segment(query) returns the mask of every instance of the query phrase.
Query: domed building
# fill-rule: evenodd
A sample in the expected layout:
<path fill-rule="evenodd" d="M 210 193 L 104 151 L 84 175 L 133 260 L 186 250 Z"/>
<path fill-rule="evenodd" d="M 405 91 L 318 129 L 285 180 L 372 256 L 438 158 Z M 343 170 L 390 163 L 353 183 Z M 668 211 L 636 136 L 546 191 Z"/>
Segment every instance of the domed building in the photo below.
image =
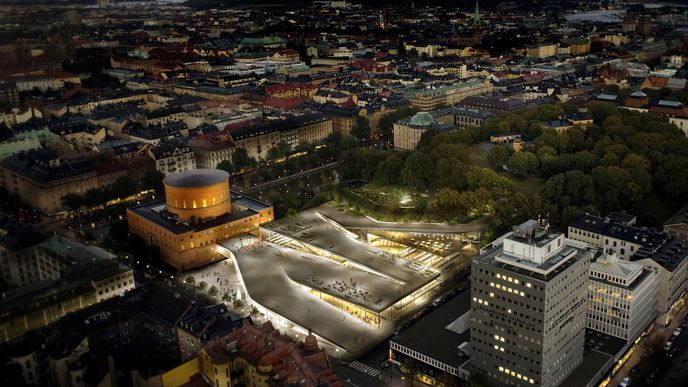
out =
<path fill-rule="evenodd" d="M 202 266 L 224 258 L 215 251 L 215 243 L 242 234 L 258 234 L 260 225 L 272 221 L 274 216 L 272 207 L 234 192 L 230 192 L 229 173 L 215 169 L 198 169 L 168 175 L 163 181 L 165 192 L 165 200 L 133 207 L 127 210 L 129 230 L 151 245 L 159 247 L 162 259 L 177 269 L 182 271 Z"/>
<path fill-rule="evenodd" d="M 395 122 L 393 126 L 394 148 L 411 150 L 416 148 L 422 136 L 426 131 L 431 130 L 444 131 L 458 128 L 450 124 L 437 122 L 433 114 L 426 112 L 418 112 L 414 116 Z"/>

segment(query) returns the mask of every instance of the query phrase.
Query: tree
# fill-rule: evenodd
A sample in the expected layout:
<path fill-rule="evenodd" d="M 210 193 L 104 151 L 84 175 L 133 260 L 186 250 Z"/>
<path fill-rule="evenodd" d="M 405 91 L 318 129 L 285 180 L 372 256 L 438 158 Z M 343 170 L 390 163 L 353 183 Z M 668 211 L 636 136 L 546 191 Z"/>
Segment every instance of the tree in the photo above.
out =
<path fill-rule="evenodd" d="M 252 305 L 251 308 L 250 313 L 251 317 L 255 318 L 259 316 L 260 314 L 260 312 L 255 305 Z"/>
<path fill-rule="evenodd" d="M 246 168 L 251 168 L 255 167 L 257 163 L 255 159 L 251 158 L 248 154 L 247 150 L 244 148 L 236 148 L 232 154 L 232 162 L 237 171 L 241 171 Z"/>
<path fill-rule="evenodd" d="M 193 287 L 195 284 L 195 278 L 193 276 L 189 275 L 184 280 L 184 282 L 188 284 Z"/>
<path fill-rule="evenodd" d="M 358 116 L 354 124 L 351 129 L 350 133 L 356 138 L 360 141 L 369 140 L 371 133 L 371 128 L 368 119 L 362 116 Z"/>
<path fill-rule="evenodd" d="M 240 299 L 235 299 L 233 303 L 234 308 L 237 309 L 243 308 L 244 304 L 244 302 Z"/>
<path fill-rule="evenodd" d="M 462 190 L 466 187 L 467 181 L 464 173 L 466 168 L 464 164 L 455 160 L 444 158 L 437 162 L 435 169 L 433 185 L 436 187 L 446 188 L 450 188 L 458 190 Z"/>
<path fill-rule="evenodd" d="M 412 116 L 418 112 L 418 108 L 411 107 L 407 108 L 398 109 L 392 112 L 386 114 L 381 117 L 378 124 L 378 128 L 380 131 L 382 137 L 387 138 L 391 137 L 393 130 L 393 124 L 398 121 L 404 118 Z"/>
<path fill-rule="evenodd" d="M 536 155 L 530 152 L 524 151 L 515 152 L 509 159 L 507 165 L 514 176 L 521 177 L 531 175 L 537 170 L 538 164 L 538 160 Z"/>
<path fill-rule="evenodd" d="M 269 149 L 266 156 L 266 160 L 276 160 L 288 156 L 291 150 L 291 146 L 283 141 L 281 141 Z"/>
<path fill-rule="evenodd" d="M 465 216 L 469 208 L 465 196 L 453 189 L 442 189 L 437 195 L 435 200 L 428 204 L 426 213 L 435 220 L 450 222 L 455 221 L 464 216 Z"/>
<path fill-rule="evenodd" d="M 103 204 L 106 199 L 103 191 L 99 188 L 93 188 L 86 191 L 84 195 L 83 202 L 84 205 L 90 208 L 96 207 Z"/>
<path fill-rule="evenodd" d="M 211 297 L 216 297 L 218 295 L 219 291 L 214 285 L 209 288 L 208 293 Z"/>
<path fill-rule="evenodd" d="M 208 284 L 204 281 L 200 281 L 197 286 L 199 290 L 203 291 L 207 288 Z"/>
<path fill-rule="evenodd" d="M 421 152 L 413 152 L 406 160 L 405 165 L 401 172 L 402 182 L 418 189 L 425 190 L 433 179 L 434 173 L 433 162 L 430 156 Z"/>
<path fill-rule="evenodd" d="M 495 169 L 500 170 L 507 163 L 514 153 L 513 147 L 508 146 L 498 145 L 492 147 L 488 153 L 487 158 L 488 163 Z"/>
<path fill-rule="evenodd" d="M 232 297 L 229 292 L 224 292 L 222 296 L 222 301 L 226 302 L 230 302 L 232 301 Z"/>
<path fill-rule="evenodd" d="M 140 185 L 142 190 L 154 190 L 157 194 L 161 195 L 164 191 L 164 186 L 162 182 L 164 178 L 164 174 L 162 172 L 155 170 L 157 171 L 151 171 L 146 174 L 141 181 Z"/>
<path fill-rule="evenodd" d="M 379 164 L 377 170 L 375 174 L 374 179 L 377 183 L 385 185 L 391 184 L 399 182 L 401 176 L 401 172 L 404 167 L 404 162 L 397 154 L 392 154 Z"/>
<path fill-rule="evenodd" d="M 216 169 L 218 169 L 223 170 L 227 172 L 231 175 L 235 172 L 235 167 L 230 160 L 223 160 L 217 164 Z"/>
<path fill-rule="evenodd" d="M 137 193 L 137 186 L 133 180 L 127 176 L 121 176 L 114 181 L 110 188 L 111 193 L 113 198 L 125 198 L 134 194 Z"/>
<path fill-rule="evenodd" d="M 411 386 L 413 386 L 418 372 L 419 368 L 415 361 L 411 357 L 406 357 L 403 361 L 401 368 L 402 373 L 409 381 Z"/>
<path fill-rule="evenodd" d="M 68 193 L 63 196 L 61 200 L 63 205 L 69 209 L 70 211 L 75 212 L 82 206 L 83 202 L 82 196 L 76 193 Z"/>
<path fill-rule="evenodd" d="M 453 375 L 447 372 L 441 372 L 439 376 L 437 378 L 437 382 L 439 386 L 444 387 L 455 387 L 459 386 L 459 383 L 457 378 Z"/>

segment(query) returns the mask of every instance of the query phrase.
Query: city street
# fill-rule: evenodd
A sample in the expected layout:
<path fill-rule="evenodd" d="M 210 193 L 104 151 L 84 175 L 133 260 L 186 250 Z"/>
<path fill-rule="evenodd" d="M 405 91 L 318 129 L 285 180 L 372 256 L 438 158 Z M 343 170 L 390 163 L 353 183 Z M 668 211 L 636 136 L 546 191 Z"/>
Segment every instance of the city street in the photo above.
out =
<path fill-rule="evenodd" d="M 681 324 L 686 315 L 687 308 L 684 306 L 667 327 L 662 327 L 656 326 L 654 330 L 638 344 L 633 353 L 626 362 L 612 378 L 608 384 L 608 386 L 618 386 L 624 378 L 631 375 L 631 369 L 635 366 L 642 360 L 649 342 L 648 338 L 652 337 L 653 335 L 658 334 L 666 341 L 671 336 L 673 331 Z"/>

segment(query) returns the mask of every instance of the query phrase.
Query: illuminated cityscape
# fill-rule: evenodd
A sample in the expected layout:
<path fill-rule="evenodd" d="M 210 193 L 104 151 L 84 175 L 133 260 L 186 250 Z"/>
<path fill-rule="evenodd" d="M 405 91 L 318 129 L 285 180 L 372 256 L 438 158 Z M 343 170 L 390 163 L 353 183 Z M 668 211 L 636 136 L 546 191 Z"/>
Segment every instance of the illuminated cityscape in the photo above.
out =
<path fill-rule="evenodd" d="M 549 387 L 680 386 L 688 375 L 688 5 L 685 1 L 613 0 L 285 0 L 0 0 L 0 381 L 2 386 L 263 387 L 544 386 Z"/>

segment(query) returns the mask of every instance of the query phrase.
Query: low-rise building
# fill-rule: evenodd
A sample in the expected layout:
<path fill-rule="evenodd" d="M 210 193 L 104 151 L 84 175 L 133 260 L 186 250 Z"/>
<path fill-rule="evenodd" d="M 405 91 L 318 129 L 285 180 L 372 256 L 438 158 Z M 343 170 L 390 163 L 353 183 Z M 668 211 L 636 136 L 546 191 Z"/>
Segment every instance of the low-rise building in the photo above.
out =
<path fill-rule="evenodd" d="M 127 210 L 127 218 L 130 231 L 138 236 L 149 245 L 159 248 L 163 260 L 180 271 L 203 266 L 224 258 L 216 251 L 215 243 L 241 234 L 257 233 L 261 224 L 272 221 L 274 216 L 272 207 L 233 192 L 229 191 L 229 173 L 215 169 L 198 169 L 196 170 L 171 174 L 164 179 L 165 193 L 166 200 L 140 205 Z"/>
<path fill-rule="evenodd" d="M 11 286 L 23 286 L 37 281 L 41 279 L 41 274 L 38 269 L 36 254 L 37 247 L 49 237 L 44 234 L 31 229 L 20 229 L 12 229 L 5 235 L 0 238 L 0 274 L 2 281 Z"/>
<path fill-rule="evenodd" d="M 673 238 L 669 238 L 660 245 L 641 248 L 632 258 L 632 260 L 657 270 L 659 273 L 659 283 L 657 305 L 658 322 L 665 325 L 669 324 L 674 317 L 685 305 L 688 280 L 688 242 L 677 240 Z"/>
<path fill-rule="evenodd" d="M 655 270 L 636 262 L 619 260 L 615 254 L 605 254 L 590 265 L 586 319 L 587 328 L 595 330 L 629 341 L 634 341 L 655 318 L 659 280 L 659 273 Z"/>
<path fill-rule="evenodd" d="M 471 380 L 465 367 L 469 359 L 470 334 L 469 325 L 471 313 L 471 292 L 465 291 L 399 333 L 389 340 L 390 361 L 401 367 L 409 367 L 409 362 L 416 365 L 415 369 L 418 370 L 417 379 L 429 385 L 436 385 L 443 377 L 443 373 L 465 380 Z"/>
<path fill-rule="evenodd" d="M 443 86 L 420 89 L 409 89 L 406 96 L 410 101 L 411 105 L 423 111 L 431 111 L 443 107 L 455 105 L 467 97 L 477 95 L 489 93 L 494 89 L 492 81 L 479 78 L 472 79 L 447 86 Z"/>
<path fill-rule="evenodd" d="M 245 148 L 249 156 L 256 160 L 264 160 L 269 149 L 281 142 L 288 144 L 293 148 L 303 143 L 316 143 L 324 141 L 332 132 L 332 120 L 323 114 L 317 113 L 312 113 L 299 116 L 291 116 L 274 120 L 259 120 L 250 122 L 236 129 L 230 130 L 229 135 L 236 148 Z"/>
<path fill-rule="evenodd" d="M 162 173 L 166 176 L 172 173 L 192 170 L 197 168 L 193 149 L 188 145 L 176 138 L 171 139 L 161 141 L 157 146 L 148 148 L 149 155 L 154 161 L 156 166 L 156 170 Z"/>
<path fill-rule="evenodd" d="M 63 159 L 59 158 L 56 153 L 48 150 L 34 150 L 13 155 L 0 162 L 0 184 L 9 191 L 25 198 L 31 198 L 30 204 L 41 212 L 49 216 L 55 216 L 60 214 L 64 207 L 61 199 L 68 193 L 84 194 L 88 189 L 99 188 L 97 173 L 94 165 L 87 158 Z"/>
<path fill-rule="evenodd" d="M 688 241 L 688 205 L 679 210 L 668 220 L 664 224 L 663 230 L 670 235 L 680 240 L 684 241 Z"/>
<path fill-rule="evenodd" d="M 436 122 L 432 114 L 424 112 L 420 112 L 409 118 L 403 119 L 393 124 L 393 130 L 394 148 L 398 149 L 411 150 L 415 149 L 420 141 L 424 133 L 430 130 L 437 131 L 445 131 L 458 128 L 451 124 Z"/>
<path fill-rule="evenodd" d="M 303 343 L 297 343 L 287 336 L 280 334 L 269 321 L 259 327 L 250 325 L 245 321 L 243 326 L 227 335 L 211 342 L 204 347 L 199 357 L 199 373 L 212 384 L 217 386 L 232 385 L 242 385 L 260 387 L 272 387 L 297 385 L 307 387 L 338 387 L 344 386 L 332 369 L 328 356 L 319 346 L 316 337 L 311 334 L 306 336 Z"/>
<path fill-rule="evenodd" d="M 218 164 L 224 161 L 231 161 L 232 154 L 234 150 L 234 145 L 228 141 L 227 136 L 210 136 L 206 137 L 200 136 L 189 141 L 189 145 L 192 149 L 194 154 L 196 168 L 201 169 L 212 169 L 216 168 Z"/>
<path fill-rule="evenodd" d="M 131 269 L 121 265 L 111 260 L 90 264 L 74 265 L 63 268 L 63 277 L 56 280 L 45 279 L 5 292 L 5 296 L 0 301 L 0 342 L 8 341 L 23 335 L 31 330 L 41 328 L 59 320 L 68 314 L 99 302 L 108 298 L 114 297 L 134 288 L 133 274 Z M 78 251 L 86 257 L 90 252 L 83 248 L 69 254 L 73 258 Z"/>
<path fill-rule="evenodd" d="M 181 361 L 185 362 L 197 356 L 200 352 L 203 346 L 212 340 L 226 335 L 236 328 L 239 328 L 242 324 L 242 319 L 228 312 L 227 307 L 223 304 L 204 306 L 194 304 L 192 308 L 186 312 L 179 322 L 176 329 Z"/>
<path fill-rule="evenodd" d="M 501 144 L 510 143 L 521 140 L 521 134 L 514 132 L 506 132 L 494 134 L 490 136 L 490 142 L 494 144 Z"/>
<path fill-rule="evenodd" d="M 688 284 L 688 242 L 679 240 L 669 234 L 652 229 L 635 226 L 635 216 L 621 213 L 612 213 L 605 217 L 594 216 L 588 214 L 572 221 L 568 228 L 568 237 L 599 248 L 606 254 L 614 254 L 623 260 L 637 262 L 654 269 L 659 273 L 659 282 L 656 308 L 659 322 L 666 325 L 673 317 L 676 311 L 682 307 L 685 301 L 685 295 Z"/>
<path fill-rule="evenodd" d="M 477 127 L 483 125 L 488 120 L 494 116 L 494 114 L 490 112 L 458 107 L 451 107 L 453 108 L 442 109 L 432 112 L 431 113 L 438 122 L 453 125 L 459 128 L 471 127 L 473 126 Z"/>
<path fill-rule="evenodd" d="M 601 249 L 607 254 L 617 254 L 620 259 L 629 260 L 642 247 L 651 247 L 661 245 L 668 237 L 664 234 L 656 230 L 638 227 L 622 222 L 611 214 L 603 218 L 598 216 L 588 214 L 572 221 L 568 228 L 568 237 L 571 239 L 581 241 Z"/>

